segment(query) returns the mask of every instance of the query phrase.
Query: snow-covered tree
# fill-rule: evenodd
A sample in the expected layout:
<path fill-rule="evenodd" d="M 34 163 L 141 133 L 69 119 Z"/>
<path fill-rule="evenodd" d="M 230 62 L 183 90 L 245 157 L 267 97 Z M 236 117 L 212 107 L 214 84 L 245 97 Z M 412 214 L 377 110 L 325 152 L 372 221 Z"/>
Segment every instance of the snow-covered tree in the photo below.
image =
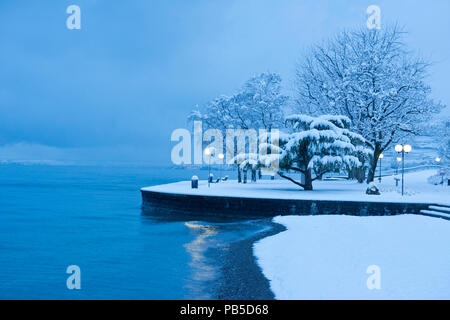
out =
<path fill-rule="evenodd" d="M 237 93 L 230 96 L 221 96 L 211 101 L 203 108 L 196 107 L 189 117 L 189 121 L 202 121 L 204 127 L 208 129 L 217 129 L 223 131 L 223 137 L 227 136 L 224 132 L 228 129 L 256 130 L 265 129 L 269 131 L 273 129 L 278 129 L 284 126 L 284 109 L 289 97 L 282 93 L 281 78 L 277 73 L 263 73 L 248 80 Z M 239 156 L 236 161 L 239 178 L 241 177 L 241 170 L 246 171 L 250 167 L 247 165 L 241 167 L 240 164 L 249 157 L 242 156 L 238 150 L 227 150 L 227 153 L 235 154 Z M 256 174 L 253 166 L 252 171 L 252 175 Z"/>
<path fill-rule="evenodd" d="M 439 151 L 442 161 L 448 165 L 449 163 L 450 165 L 450 119 L 445 120 L 441 122 L 441 123 L 438 130 L 438 135 L 440 143 L 439 146 Z"/>
<path fill-rule="evenodd" d="M 285 105 L 289 97 L 282 93 L 281 78 L 277 73 L 263 73 L 248 80 L 236 94 L 229 96 L 221 96 L 210 102 L 202 109 L 197 106 L 190 116 L 190 120 L 201 120 L 207 128 L 221 129 L 223 130 L 232 128 L 237 129 L 274 129 L 282 127 L 284 118 L 283 111 Z"/>
<path fill-rule="evenodd" d="M 433 113 L 439 112 L 442 106 L 430 98 L 431 88 L 425 83 L 429 64 L 408 52 L 403 42 L 404 33 L 396 25 L 378 30 L 363 29 L 349 32 L 344 32 L 322 45 L 315 47 L 302 63 L 298 65 L 295 85 L 296 91 L 296 100 L 299 110 L 313 114 L 331 114 L 348 116 L 352 123 L 352 130 L 362 135 L 366 140 L 367 146 L 372 149 L 367 178 L 369 183 L 373 181 L 379 156 L 394 143 L 405 141 L 406 136 L 419 134 L 421 126 L 417 124 L 427 121 Z"/>
<path fill-rule="evenodd" d="M 343 116 L 326 115 L 317 117 L 313 117 L 305 115 L 292 115 L 287 118 L 286 123 L 290 133 L 285 133 L 280 136 L 280 159 L 279 163 L 280 169 L 278 173 L 281 177 L 294 183 L 306 190 L 313 190 L 313 182 L 329 172 L 348 170 L 354 167 L 361 167 L 363 159 L 371 152 L 364 147 L 365 143 L 365 139 L 360 135 L 350 130 L 350 118 Z M 305 179 L 304 183 L 297 181 L 293 178 L 288 176 L 289 172 L 303 173 Z M 263 156 L 262 161 L 266 160 Z M 268 162 L 270 165 L 270 158 Z"/>
<path fill-rule="evenodd" d="M 237 96 L 237 99 L 245 110 L 246 119 L 250 121 L 253 124 L 249 128 L 260 129 L 265 129 L 269 130 L 274 129 L 278 129 L 283 126 L 284 116 L 283 110 L 288 99 L 288 96 L 282 94 L 281 77 L 275 73 L 263 73 L 250 79 L 246 82 L 241 91 Z"/>
<path fill-rule="evenodd" d="M 247 183 L 247 173 L 250 169 L 251 173 L 251 178 L 252 182 L 256 182 L 257 179 L 256 174 L 257 170 L 261 167 L 259 163 L 259 155 L 254 153 L 240 153 L 234 157 L 233 162 L 237 164 L 238 166 L 239 171 L 238 171 L 240 176 L 242 170 L 243 174 L 243 183 Z M 242 178 L 238 178 L 239 182 L 241 182 Z"/>
<path fill-rule="evenodd" d="M 439 157 L 440 157 L 442 166 L 435 175 L 431 176 L 428 180 L 428 182 L 434 185 L 439 185 L 445 183 L 450 179 L 450 118 L 446 118 L 446 119 L 436 122 L 430 126 L 429 131 L 433 132 L 436 138 L 439 141 L 438 146 Z"/>
<path fill-rule="evenodd" d="M 245 118 L 243 114 L 244 111 L 236 101 L 236 96 L 228 96 L 222 95 L 209 102 L 202 110 L 197 105 L 188 118 L 189 121 L 202 121 L 204 128 L 213 129 L 225 130 L 229 128 L 238 128 L 247 129 L 250 124 Z"/>

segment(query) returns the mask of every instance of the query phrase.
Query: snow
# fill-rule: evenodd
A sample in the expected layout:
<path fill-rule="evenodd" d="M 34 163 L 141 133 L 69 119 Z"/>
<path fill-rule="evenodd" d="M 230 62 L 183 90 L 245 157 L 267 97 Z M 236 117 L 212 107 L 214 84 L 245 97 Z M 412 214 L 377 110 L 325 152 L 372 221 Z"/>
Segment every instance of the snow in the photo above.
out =
<path fill-rule="evenodd" d="M 298 121 L 306 123 L 310 123 L 314 121 L 314 118 L 310 116 L 303 114 L 294 114 L 296 115 L 291 115 L 286 117 L 286 121 Z"/>
<path fill-rule="evenodd" d="M 366 299 L 370 300 L 387 299 L 450 299 L 450 256 L 448 246 L 450 242 L 450 222 L 445 220 L 413 215 L 387 217 L 314 216 L 296 216 L 276 217 L 275 221 L 286 226 L 288 230 L 274 236 L 263 239 L 254 245 L 254 253 L 277 299 L 287 300 L 296 299 Z M 370 266 L 380 267 L 380 290 L 368 290 L 367 281 L 372 274 L 366 273 Z"/>
<path fill-rule="evenodd" d="M 405 175 L 406 196 L 402 197 L 400 193 L 401 182 L 396 188 L 393 176 L 383 178 L 382 183 L 377 185 L 381 192 L 381 196 L 374 196 L 366 195 L 367 184 L 360 184 L 354 181 L 318 181 L 314 182 L 314 191 L 305 191 L 288 181 L 284 180 L 261 180 L 256 183 L 238 184 L 237 181 L 229 181 L 213 184 L 208 189 L 208 183 L 204 180 L 199 181 L 199 189 L 192 189 L 190 181 L 181 182 L 144 188 L 141 190 L 174 194 L 230 197 L 253 198 L 281 199 L 300 200 L 324 200 L 347 201 L 390 202 L 398 203 L 402 202 L 415 203 L 445 204 L 450 205 L 450 187 L 436 186 L 427 183 L 428 177 L 435 174 L 436 170 L 429 170 L 420 172 L 410 173 Z"/>
<path fill-rule="evenodd" d="M 430 206 L 429 209 L 433 210 L 444 211 L 450 214 L 450 208 L 435 206 Z"/>
<path fill-rule="evenodd" d="M 450 218 L 450 214 L 437 211 L 433 210 L 421 210 L 421 214 L 422 213 L 430 215 L 437 217 L 437 216 L 442 217 Z M 430 209 L 432 209 L 431 206 Z"/>

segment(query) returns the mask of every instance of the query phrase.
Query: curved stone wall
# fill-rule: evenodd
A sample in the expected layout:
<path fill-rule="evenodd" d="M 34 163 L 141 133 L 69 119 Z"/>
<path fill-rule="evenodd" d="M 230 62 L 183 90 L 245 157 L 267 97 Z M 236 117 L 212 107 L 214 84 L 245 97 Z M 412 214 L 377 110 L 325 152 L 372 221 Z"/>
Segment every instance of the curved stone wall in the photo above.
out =
<path fill-rule="evenodd" d="M 185 214 L 199 216 L 234 217 L 272 217 L 282 215 L 342 215 L 365 216 L 385 216 L 405 214 L 420 214 L 420 211 L 427 209 L 430 204 L 406 203 L 371 202 L 343 201 L 303 200 L 263 199 L 208 196 L 173 194 L 142 190 L 143 206 L 144 211 L 154 212 L 160 214 L 172 214 L 181 215 Z"/>

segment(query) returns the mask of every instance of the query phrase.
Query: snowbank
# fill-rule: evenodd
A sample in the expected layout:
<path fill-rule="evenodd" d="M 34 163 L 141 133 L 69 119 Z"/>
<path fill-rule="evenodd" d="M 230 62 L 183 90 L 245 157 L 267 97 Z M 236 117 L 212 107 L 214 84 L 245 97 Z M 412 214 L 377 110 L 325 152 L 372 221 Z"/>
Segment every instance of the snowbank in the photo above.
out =
<path fill-rule="evenodd" d="M 254 253 L 277 299 L 450 299 L 450 222 L 443 220 L 420 216 L 404 215 L 389 217 L 310 216 L 301 217 L 293 216 L 275 218 L 275 221 L 287 226 L 287 231 L 260 241 L 254 245 Z M 379 266 L 381 271 L 381 290 L 369 290 L 366 283 L 370 275 L 366 273 L 368 267 L 374 265 Z"/>

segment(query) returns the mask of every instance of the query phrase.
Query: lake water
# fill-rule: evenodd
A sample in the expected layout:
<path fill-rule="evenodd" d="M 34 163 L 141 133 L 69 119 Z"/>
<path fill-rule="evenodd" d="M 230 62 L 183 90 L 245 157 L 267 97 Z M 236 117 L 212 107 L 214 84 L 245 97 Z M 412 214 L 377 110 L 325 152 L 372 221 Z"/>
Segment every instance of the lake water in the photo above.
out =
<path fill-rule="evenodd" d="M 207 171 L 178 170 L 147 167 L 120 167 L 13 165 L 0 165 L 0 299 L 202 299 L 215 298 L 210 285 L 220 278 L 220 265 L 207 254 L 210 248 L 226 248 L 231 242 L 251 236 L 267 227 L 255 221 L 225 222 L 190 221 L 190 219 L 167 219 L 163 216 L 145 216 L 141 209 L 140 187 L 189 179 L 195 173 L 201 178 L 207 178 Z M 69 275 L 65 271 L 70 264 L 81 267 L 81 290 L 68 290 L 66 284 Z"/>

